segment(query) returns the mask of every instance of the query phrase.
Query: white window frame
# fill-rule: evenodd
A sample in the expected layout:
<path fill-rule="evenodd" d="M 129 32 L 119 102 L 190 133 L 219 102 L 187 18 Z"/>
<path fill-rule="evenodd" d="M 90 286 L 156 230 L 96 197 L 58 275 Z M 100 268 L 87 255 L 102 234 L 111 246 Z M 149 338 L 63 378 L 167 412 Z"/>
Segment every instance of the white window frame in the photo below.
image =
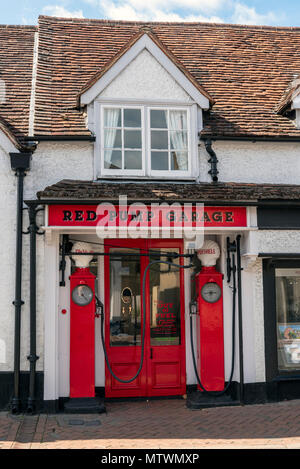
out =
<path fill-rule="evenodd" d="M 108 177 L 113 177 L 122 179 L 130 177 L 142 177 L 146 179 L 195 179 L 198 175 L 199 164 L 198 159 L 198 132 L 202 127 L 202 119 L 199 122 L 199 113 L 202 118 L 201 109 L 199 109 L 196 103 L 164 103 L 140 102 L 134 103 L 126 101 L 122 102 L 114 102 L 108 100 L 104 102 L 100 101 L 95 101 L 94 118 L 95 116 L 93 127 L 97 134 L 101 138 L 96 138 L 95 151 L 95 178 Z M 108 169 L 104 168 L 104 109 L 113 107 L 123 109 L 141 109 L 142 141 L 142 170 Z M 151 170 L 151 140 L 150 113 L 151 109 L 164 110 L 183 110 L 187 112 L 188 155 L 188 171 L 170 170 L 166 171 L 162 170 Z M 101 171 L 96 171 L 98 167 Z"/>
<path fill-rule="evenodd" d="M 162 177 L 166 177 L 170 176 L 178 178 L 191 177 L 191 146 L 190 115 L 190 111 L 188 107 L 160 106 L 153 106 L 149 105 L 146 110 L 147 114 L 147 123 L 148 123 L 146 131 L 147 133 L 147 139 L 148 143 L 147 148 L 147 153 L 148 173 L 150 177 L 158 178 Z M 175 110 L 180 111 L 185 111 L 187 114 L 187 134 L 188 146 L 187 150 L 188 156 L 188 170 L 184 171 L 176 170 L 168 169 L 170 170 L 152 170 L 151 167 L 151 124 L 150 114 L 151 110 L 156 110 L 171 111 Z M 169 127 L 167 128 L 168 134 L 168 141 L 169 139 L 169 131 L 170 133 Z M 170 148 L 167 149 L 168 153 L 172 152 Z M 169 148 L 170 146 L 170 142 L 168 142 Z M 169 160 L 169 166 L 170 164 L 170 158 Z"/>
<path fill-rule="evenodd" d="M 144 133 L 145 129 L 144 114 L 144 110 L 143 106 L 135 105 L 129 105 L 119 104 L 121 105 L 113 104 L 106 104 L 101 106 L 101 164 L 101 174 L 106 175 L 110 175 L 114 176 L 118 175 L 123 176 L 145 176 L 145 142 Z M 104 167 L 104 150 L 105 152 L 104 143 L 104 110 L 108 108 L 115 108 L 122 109 L 122 116 L 124 109 L 141 109 L 141 123 L 142 145 L 141 151 L 142 155 L 142 169 L 137 170 L 119 169 L 108 169 Z M 124 122 L 122 120 L 122 167 L 124 164 L 124 125 L 123 127 Z"/>

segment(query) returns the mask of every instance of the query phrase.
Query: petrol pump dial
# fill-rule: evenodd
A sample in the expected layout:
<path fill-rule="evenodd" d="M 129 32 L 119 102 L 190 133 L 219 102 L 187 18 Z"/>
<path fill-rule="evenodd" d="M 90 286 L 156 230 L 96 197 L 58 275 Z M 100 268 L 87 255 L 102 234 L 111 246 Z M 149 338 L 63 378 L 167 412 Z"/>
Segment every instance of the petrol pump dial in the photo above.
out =
<path fill-rule="evenodd" d="M 221 297 L 222 293 L 220 286 L 216 283 L 214 282 L 208 282 L 202 287 L 201 291 L 201 295 L 204 300 L 209 303 L 214 303 L 218 301 Z"/>
<path fill-rule="evenodd" d="M 87 285 L 78 285 L 73 289 L 72 294 L 72 299 L 77 305 L 81 306 L 85 306 L 89 304 L 90 304 L 93 299 L 93 292 L 91 288 Z"/>

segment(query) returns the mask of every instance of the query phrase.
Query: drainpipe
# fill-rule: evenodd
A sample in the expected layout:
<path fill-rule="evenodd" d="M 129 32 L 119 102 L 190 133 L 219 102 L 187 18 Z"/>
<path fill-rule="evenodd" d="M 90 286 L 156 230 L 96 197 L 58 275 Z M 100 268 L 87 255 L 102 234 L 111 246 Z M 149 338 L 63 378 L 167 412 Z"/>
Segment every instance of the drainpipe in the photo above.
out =
<path fill-rule="evenodd" d="M 13 303 L 15 310 L 14 350 L 14 391 L 11 403 L 11 409 L 12 413 L 20 413 L 20 348 L 21 332 L 21 308 L 24 303 L 22 300 L 22 237 L 23 215 L 23 206 L 24 178 L 27 172 L 30 168 L 31 153 L 10 153 L 11 169 L 14 171 L 17 178 L 17 207 L 16 230 L 16 259 L 15 282 L 15 299 Z"/>
<path fill-rule="evenodd" d="M 44 233 L 39 233 L 36 221 L 37 212 L 45 209 L 37 209 L 35 205 L 29 205 L 29 218 L 30 224 L 28 229 L 30 237 L 30 354 L 27 358 L 30 363 L 29 386 L 29 396 L 27 402 L 27 412 L 32 414 L 35 412 L 36 402 L 35 392 L 36 384 L 36 363 L 39 358 L 36 354 L 36 238 L 37 234 L 42 234 Z"/>
<path fill-rule="evenodd" d="M 238 307 L 239 329 L 239 357 L 240 379 L 240 403 L 244 405 L 244 367 L 243 346 L 243 332 L 242 309 L 242 292 L 241 271 L 243 270 L 241 266 L 241 260 L 240 243 L 241 235 L 237 235 L 236 239 L 237 253 L 237 269 L 238 291 Z"/>
<path fill-rule="evenodd" d="M 212 143 L 211 139 L 207 139 L 204 143 L 205 143 L 205 147 L 207 152 L 210 156 L 210 158 L 208 161 L 209 164 L 210 162 L 211 168 L 208 172 L 211 176 L 213 182 L 218 182 L 218 175 L 219 171 L 217 170 L 217 166 L 218 160 L 216 154 L 212 148 Z"/>

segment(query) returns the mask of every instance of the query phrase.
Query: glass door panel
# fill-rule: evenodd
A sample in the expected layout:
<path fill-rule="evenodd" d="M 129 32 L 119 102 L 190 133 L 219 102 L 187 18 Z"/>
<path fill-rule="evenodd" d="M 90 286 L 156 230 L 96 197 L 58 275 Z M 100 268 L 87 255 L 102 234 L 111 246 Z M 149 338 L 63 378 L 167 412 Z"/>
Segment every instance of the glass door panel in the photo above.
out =
<path fill-rule="evenodd" d="M 150 342 L 151 346 L 180 345 L 181 340 L 180 319 L 180 273 L 178 268 L 165 264 L 157 264 L 150 267 Z M 151 255 L 150 262 L 156 260 L 171 261 L 172 259 L 165 256 L 155 256 Z M 166 249 L 159 250 L 163 254 L 168 250 Z M 178 253 L 178 248 L 171 251 Z"/>
<path fill-rule="evenodd" d="M 139 251 L 114 248 L 109 251 L 111 252 L 110 261 L 110 346 L 132 346 L 141 345 L 141 303 L 140 280 L 140 258 Z M 132 255 L 136 252 L 136 256 Z M 118 252 L 121 256 L 117 256 Z"/>

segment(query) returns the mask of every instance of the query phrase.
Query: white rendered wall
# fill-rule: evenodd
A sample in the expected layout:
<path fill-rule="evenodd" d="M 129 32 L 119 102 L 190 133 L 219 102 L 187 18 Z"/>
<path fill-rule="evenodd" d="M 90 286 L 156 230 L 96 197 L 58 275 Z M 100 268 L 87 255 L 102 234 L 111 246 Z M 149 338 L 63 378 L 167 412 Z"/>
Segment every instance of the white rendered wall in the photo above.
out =
<path fill-rule="evenodd" d="M 1 320 L 0 335 L 0 371 L 8 371 L 12 369 L 13 346 L 14 308 L 13 303 L 15 292 L 14 286 L 15 266 L 15 240 L 17 180 L 10 168 L 10 161 L 8 153 L 0 146 L 0 200 L 1 222 L 0 242 L 1 250 L 0 287 L 1 300 L 0 305 L 0 316 Z M 11 151 L 17 151 L 12 149 Z"/>
<path fill-rule="evenodd" d="M 13 371 L 14 347 L 14 331 L 15 309 L 12 303 L 15 298 L 15 277 L 16 255 L 16 227 L 17 205 L 17 178 L 11 169 L 9 154 L 0 147 L 0 199 L 1 221 L 0 243 L 1 249 L 0 290 L 1 299 L 0 308 L 0 371 Z M 22 329 L 21 340 L 21 370 L 25 370 L 29 368 L 29 363 L 27 357 L 29 354 L 29 241 L 28 236 L 23 236 L 23 268 L 22 299 L 25 303 L 22 308 L 21 317 L 21 325 Z M 41 311 L 43 307 L 43 269 L 44 265 L 43 256 L 43 240 L 38 236 L 37 243 L 37 308 Z M 37 364 L 37 370 L 43 369 L 43 321 L 41 315 L 38 313 L 37 321 L 38 353 L 41 357 Z M 27 211 L 24 211 L 23 220 L 24 218 L 24 231 L 26 231 L 28 226 L 28 218 Z M 25 187 L 29 177 L 27 175 L 24 180 Z"/>
<path fill-rule="evenodd" d="M 1 221 L 0 243 L 1 249 L 0 290 L 1 299 L 0 308 L 0 371 L 12 371 L 14 356 L 14 307 L 12 303 L 15 298 L 15 273 L 16 217 L 17 179 L 10 166 L 10 156 L 0 145 L 0 199 Z M 24 199 L 35 199 L 38 191 L 63 179 L 93 179 L 93 145 L 89 143 L 45 143 L 40 143 L 32 158 L 31 168 L 24 180 Z M 37 354 L 40 358 L 37 362 L 37 370 L 43 370 L 44 360 L 44 319 L 45 305 L 44 270 L 46 265 L 44 256 L 45 248 L 45 241 L 44 236 L 37 236 Z M 23 267 L 22 298 L 25 303 L 22 308 L 21 319 L 22 332 L 21 337 L 21 370 L 29 370 L 29 363 L 27 359 L 29 351 L 29 236 L 23 236 Z M 24 211 L 24 232 L 28 226 L 28 218 L 27 211 Z M 39 220 L 43 225 L 43 215 L 39 214 Z M 54 310 L 50 313 L 54 315 L 58 312 Z M 16 151 L 12 148 L 8 151 Z"/>
<path fill-rule="evenodd" d="M 212 147 L 216 154 L 218 160 L 219 182 L 242 182 L 265 183 L 288 184 L 300 184 L 300 144 L 291 142 L 282 143 L 278 142 L 224 141 L 212 141 Z M 206 153 L 204 142 L 201 142 L 199 151 L 200 165 L 200 181 L 205 182 L 211 182 L 211 178 L 208 172 L 211 168 L 207 160 L 211 157 Z"/>
<path fill-rule="evenodd" d="M 127 99 L 156 100 L 176 100 L 180 102 L 192 102 L 191 98 L 165 69 L 158 62 L 149 51 L 143 50 L 100 94 L 99 98 Z"/>

